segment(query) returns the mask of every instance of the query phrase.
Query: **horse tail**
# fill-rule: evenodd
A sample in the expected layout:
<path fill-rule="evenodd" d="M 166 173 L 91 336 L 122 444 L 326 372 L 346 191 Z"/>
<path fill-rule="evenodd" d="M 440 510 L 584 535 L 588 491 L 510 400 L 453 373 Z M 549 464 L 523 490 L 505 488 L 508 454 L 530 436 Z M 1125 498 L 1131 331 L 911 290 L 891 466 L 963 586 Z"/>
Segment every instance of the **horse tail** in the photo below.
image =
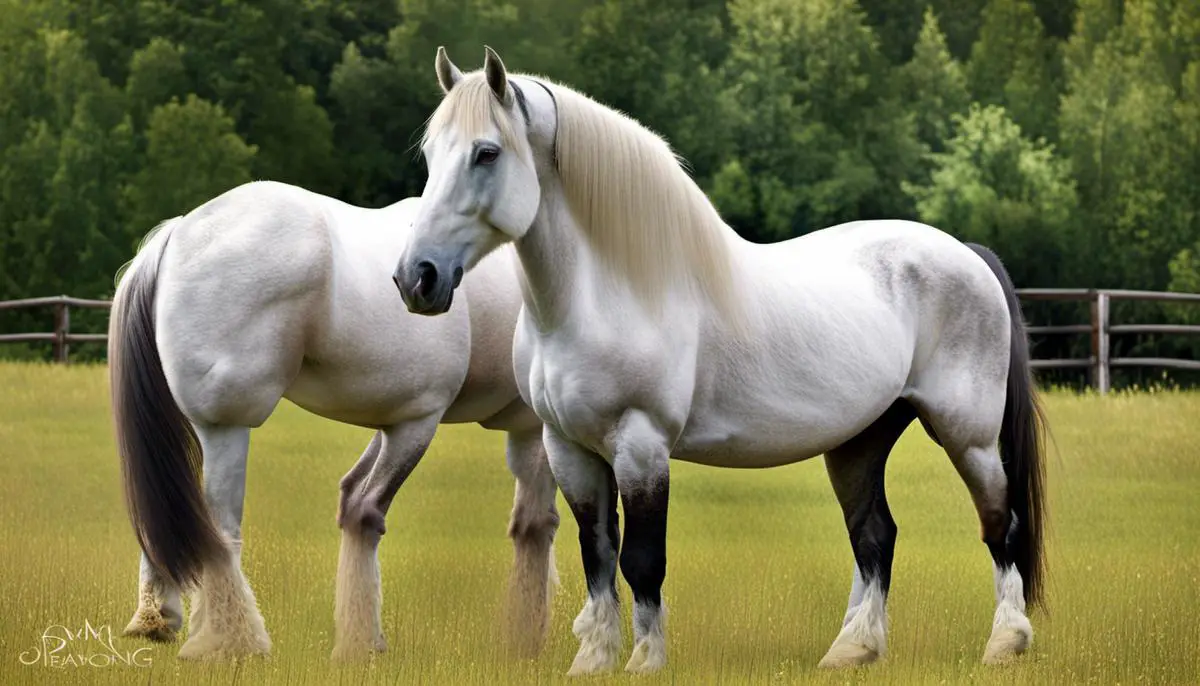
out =
<path fill-rule="evenodd" d="M 143 551 L 160 572 L 181 587 L 195 582 L 203 565 L 228 550 L 212 520 L 201 489 L 202 452 L 195 430 L 176 402 L 169 388 L 156 340 L 155 304 L 159 265 L 172 231 L 180 217 L 162 222 L 146 236 L 136 256 L 119 275 L 108 328 L 108 355 L 110 390 L 116 440 L 121 461 L 126 503 L 134 532 Z"/>
<path fill-rule="evenodd" d="M 1009 534 L 1007 543 L 1022 579 L 1025 600 L 1029 606 L 1044 605 L 1044 586 L 1045 568 L 1044 551 L 1045 497 L 1044 450 L 1043 437 L 1045 418 L 1036 395 L 1030 362 L 1029 343 L 1020 305 L 1012 280 L 998 257 L 990 250 L 980 245 L 967 244 L 986 262 L 1002 286 L 1011 320 L 1010 356 L 1005 405 L 999 439 L 1000 453 L 1008 483 L 1008 496 L 1015 523 Z"/>

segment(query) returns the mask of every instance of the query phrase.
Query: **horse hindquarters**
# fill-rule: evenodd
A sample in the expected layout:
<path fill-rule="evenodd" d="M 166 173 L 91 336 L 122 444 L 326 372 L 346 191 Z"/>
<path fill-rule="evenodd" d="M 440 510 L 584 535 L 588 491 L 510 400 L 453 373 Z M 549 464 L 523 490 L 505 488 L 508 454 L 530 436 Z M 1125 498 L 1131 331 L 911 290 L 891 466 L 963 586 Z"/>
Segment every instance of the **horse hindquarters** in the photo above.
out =
<path fill-rule="evenodd" d="M 1044 526 L 1044 464 L 1042 438 L 1044 419 L 1037 398 L 1031 371 L 1028 341 L 1019 302 L 1012 281 L 997 256 L 982 245 L 968 244 L 986 262 L 1002 286 L 1011 321 L 1010 354 L 1003 415 L 998 442 L 999 453 L 1007 486 L 1007 512 L 984 520 L 984 539 L 991 552 L 995 568 L 997 605 L 993 629 L 984 657 L 986 663 L 1004 662 L 1027 649 L 1032 640 L 1032 629 L 1025 615 L 1026 606 L 1043 604 L 1044 582 L 1043 534 Z"/>
<path fill-rule="evenodd" d="M 173 531 L 165 535 L 163 546 L 202 547 L 204 556 L 192 555 L 186 563 L 143 565 L 165 576 L 162 609 L 175 614 L 180 585 L 200 581 L 187 642 L 179 656 L 210 659 L 269 652 L 271 646 L 253 596 L 240 568 L 241 525 L 249 428 L 261 424 L 271 413 L 302 359 L 306 301 L 313 282 L 323 279 L 326 271 L 295 265 L 297 274 L 286 273 L 283 262 L 269 263 L 245 242 L 255 225 L 240 219 L 246 204 L 235 201 L 242 191 L 234 190 L 173 224 L 168 234 L 139 255 L 123 292 L 141 291 L 138 316 L 148 321 L 139 330 L 124 312 L 119 294 L 111 326 L 118 336 L 128 335 L 152 350 L 129 362 L 118 344 L 112 356 L 115 380 L 136 368 L 157 381 L 161 391 L 152 411 L 169 413 L 188 438 L 187 498 L 156 488 L 146 489 L 162 511 L 143 520 L 177 528 L 191 521 L 203 522 L 206 532 Z M 143 442 L 157 435 L 152 431 L 119 431 L 127 464 L 137 464 L 137 452 L 125 447 L 128 435 Z M 113 405 L 119 422 L 135 401 L 118 400 Z M 143 586 L 159 585 L 154 573 L 143 576 Z M 134 634 L 150 627 L 147 621 L 130 625 Z M 195 474 L 203 461 L 204 495 Z M 114 399 L 126 391 L 114 380 Z M 152 560 L 157 552 L 153 543 L 147 552 Z M 281 260 L 289 256 L 278 251 L 270 255 Z M 273 274 L 274 280 L 263 282 L 262 274 Z M 126 483 L 138 485 L 136 473 Z"/>
<path fill-rule="evenodd" d="M 125 633 L 170 641 L 183 621 L 178 587 L 196 581 L 203 566 L 225 554 L 225 546 L 208 513 L 197 476 L 202 457 L 199 442 L 191 424 L 170 392 L 156 338 L 155 304 L 158 288 L 158 267 L 168 239 L 180 220 L 164 222 L 147 236 L 145 246 L 119 284 L 110 315 L 108 345 L 110 389 L 116 441 L 121 460 L 127 507 L 142 552 L 138 608 Z"/>

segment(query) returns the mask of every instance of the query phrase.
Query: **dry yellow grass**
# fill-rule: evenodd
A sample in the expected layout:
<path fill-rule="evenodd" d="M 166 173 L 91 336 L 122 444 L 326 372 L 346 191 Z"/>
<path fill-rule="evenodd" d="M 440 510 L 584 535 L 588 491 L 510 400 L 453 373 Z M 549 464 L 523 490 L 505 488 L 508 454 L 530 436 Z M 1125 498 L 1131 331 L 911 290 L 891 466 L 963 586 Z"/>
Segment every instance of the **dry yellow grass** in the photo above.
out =
<path fill-rule="evenodd" d="M 1034 651 L 1017 665 L 989 670 L 978 664 L 991 625 L 991 566 L 966 491 L 945 458 L 916 428 L 903 439 L 889 466 L 889 493 L 900 531 L 891 602 L 890 655 L 883 664 L 851 672 L 819 673 L 814 666 L 836 633 L 849 587 L 851 557 L 837 507 L 820 461 L 753 473 L 674 464 L 666 594 L 670 609 L 668 670 L 638 683 L 1124 683 L 1197 684 L 1200 673 L 1200 393 L 1156 393 L 1104 398 L 1053 393 L 1045 398 L 1058 449 L 1050 463 L 1050 614 L 1036 613 Z M 336 483 L 369 439 L 369 432 L 316 418 L 286 403 L 252 439 L 245 531 L 245 563 L 276 647 L 271 658 L 234 666 L 179 663 L 176 648 L 116 638 L 118 650 L 144 648 L 151 667 L 108 666 L 56 669 L 19 662 L 50 624 L 108 626 L 119 633 L 135 607 L 136 546 L 123 512 L 103 368 L 0 364 L 0 684 L 29 683 L 367 683 L 524 684 L 561 682 L 577 645 L 568 628 L 584 597 L 574 522 L 566 512 L 556 548 L 563 582 L 555 601 L 551 641 L 538 660 L 517 663 L 500 656 L 496 631 L 511 554 L 505 531 L 512 487 L 502 456 L 502 435 L 471 427 L 445 427 L 393 506 L 382 551 L 385 629 L 392 649 L 368 666 L 330 667 L 334 573 L 337 553 Z M 600 682 L 627 683 L 623 672 Z"/>

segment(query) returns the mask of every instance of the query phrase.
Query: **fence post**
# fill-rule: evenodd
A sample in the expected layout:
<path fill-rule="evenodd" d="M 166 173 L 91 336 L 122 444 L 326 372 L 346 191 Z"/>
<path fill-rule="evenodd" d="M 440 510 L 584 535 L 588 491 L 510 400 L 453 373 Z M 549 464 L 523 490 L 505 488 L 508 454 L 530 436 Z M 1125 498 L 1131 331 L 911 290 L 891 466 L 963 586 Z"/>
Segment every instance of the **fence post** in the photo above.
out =
<path fill-rule="evenodd" d="M 1092 369 L 1092 384 L 1100 394 L 1105 394 L 1110 390 L 1109 343 L 1109 310 L 1110 296 L 1105 291 L 1097 291 L 1093 296 L 1091 304 L 1091 327 L 1093 368 Z"/>
<path fill-rule="evenodd" d="M 64 295 L 64 301 L 55 306 L 55 328 L 54 355 L 56 363 L 68 363 L 69 353 L 69 345 L 67 338 L 69 331 L 70 321 L 69 308 Z"/>

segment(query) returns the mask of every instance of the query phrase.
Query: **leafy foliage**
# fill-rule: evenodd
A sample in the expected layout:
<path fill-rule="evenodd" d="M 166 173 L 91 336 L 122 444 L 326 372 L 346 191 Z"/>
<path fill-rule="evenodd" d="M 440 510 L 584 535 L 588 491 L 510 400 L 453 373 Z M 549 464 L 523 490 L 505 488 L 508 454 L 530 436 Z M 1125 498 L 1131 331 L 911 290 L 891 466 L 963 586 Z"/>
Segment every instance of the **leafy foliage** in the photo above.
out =
<path fill-rule="evenodd" d="M 1031 286 L 1053 284 L 1070 255 L 1071 223 L 1079 206 L 1068 162 L 1054 156 L 1052 147 L 1030 141 L 1000 106 L 973 104 L 967 116 L 955 115 L 957 133 L 948 143 L 946 152 L 932 155 L 935 167 L 928 186 L 906 186 L 924 220 L 936 226 L 951 227 L 960 238 L 987 245 L 1006 257 L 1014 281 Z"/>
<path fill-rule="evenodd" d="M 441 96 L 432 72 L 434 50 L 444 44 L 463 68 L 480 64 L 484 43 L 499 49 L 510 69 L 564 81 L 637 118 L 666 137 L 730 223 L 748 239 L 773 242 L 843 221 L 887 217 L 918 219 L 997 249 L 1021 285 L 1194 289 L 1200 229 L 1200 4 L 1192 0 L 421 0 L 224 0 L 0 0 L 0 294 L 0 298 L 66 293 L 96 297 L 110 295 L 113 275 L 146 230 L 245 180 L 268 177 L 376 208 L 421 192 L 425 173 L 412 144 Z M 33 330 L 26 319 L 5 317 L 0 328 Z"/>

